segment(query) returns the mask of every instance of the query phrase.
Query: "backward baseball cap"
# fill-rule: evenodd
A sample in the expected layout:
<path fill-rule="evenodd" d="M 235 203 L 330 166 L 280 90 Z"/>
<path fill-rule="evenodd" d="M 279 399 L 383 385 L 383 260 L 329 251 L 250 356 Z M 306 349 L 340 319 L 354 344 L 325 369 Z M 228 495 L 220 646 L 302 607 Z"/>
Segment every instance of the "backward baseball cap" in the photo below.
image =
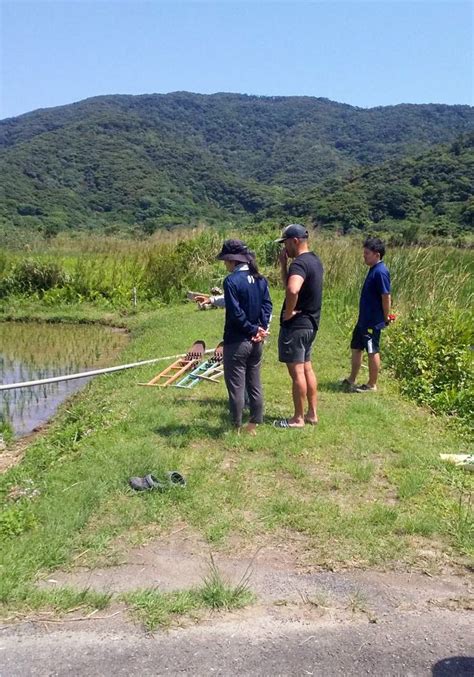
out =
<path fill-rule="evenodd" d="M 290 224 L 284 228 L 282 232 L 281 237 L 275 240 L 275 242 L 281 243 L 288 239 L 294 238 L 303 239 L 307 239 L 309 235 L 307 229 L 303 225 L 299 224 Z"/>

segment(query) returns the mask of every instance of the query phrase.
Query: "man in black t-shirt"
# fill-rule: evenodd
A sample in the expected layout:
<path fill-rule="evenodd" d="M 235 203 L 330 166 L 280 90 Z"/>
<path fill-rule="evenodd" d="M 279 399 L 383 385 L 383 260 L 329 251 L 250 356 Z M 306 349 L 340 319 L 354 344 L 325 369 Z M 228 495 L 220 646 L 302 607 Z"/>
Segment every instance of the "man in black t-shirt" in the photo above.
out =
<path fill-rule="evenodd" d="M 322 301 L 323 269 L 321 259 L 308 249 L 308 232 L 305 227 L 299 224 L 291 224 L 284 229 L 282 236 L 277 241 L 285 244 L 279 258 L 282 280 L 286 290 L 286 294 L 280 318 L 279 351 L 279 360 L 286 364 L 292 380 L 292 389 L 294 408 L 294 413 L 291 418 L 274 421 L 274 425 L 279 428 L 302 428 L 306 423 L 314 425 L 318 422 L 317 413 L 317 382 L 311 361 L 311 350 L 319 325 Z M 288 269 L 288 259 L 294 260 Z"/>

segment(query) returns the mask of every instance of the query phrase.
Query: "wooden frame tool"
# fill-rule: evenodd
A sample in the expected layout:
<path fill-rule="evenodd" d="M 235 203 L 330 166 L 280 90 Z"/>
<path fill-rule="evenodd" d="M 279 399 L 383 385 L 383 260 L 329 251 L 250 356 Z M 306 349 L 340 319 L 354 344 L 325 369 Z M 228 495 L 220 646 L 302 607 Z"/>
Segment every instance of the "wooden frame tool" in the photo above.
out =
<path fill-rule="evenodd" d="M 207 380 L 216 383 L 218 378 L 223 375 L 223 342 L 220 342 L 217 346 L 212 356 L 207 360 L 196 366 L 191 372 L 186 374 L 179 382 L 173 384 L 174 387 L 187 388 L 192 388 L 199 384 L 199 380 Z"/>
<path fill-rule="evenodd" d="M 192 346 L 185 356 L 180 358 L 154 377 L 147 383 L 141 383 L 138 385 L 156 387 L 166 387 L 171 385 L 189 371 L 197 367 L 202 360 L 205 350 L 205 342 L 201 340 L 197 340 Z"/>

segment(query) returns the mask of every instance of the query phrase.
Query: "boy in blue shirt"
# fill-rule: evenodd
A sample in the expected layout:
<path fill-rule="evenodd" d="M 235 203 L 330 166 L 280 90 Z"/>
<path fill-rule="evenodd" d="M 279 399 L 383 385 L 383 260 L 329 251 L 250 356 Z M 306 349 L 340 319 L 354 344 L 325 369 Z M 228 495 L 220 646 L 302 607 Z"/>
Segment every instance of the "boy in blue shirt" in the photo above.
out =
<path fill-rule="evenodd" d="M 380 368 L 380 340 L 381 330 L 390 324 L 393 318 L 390 314 L 391 300 L 391 293 L 390 274 L 382 260 L 385 253 L 385 244 L 378 238 L 368 238 L 364 243 L 363 255 L 365 264 L 370 267 L 361 292 L 358 320 L 353 332 L 351 343 L 352 357 L 350 376 L 342 381 L 343 386 L 352 392 L 364 393 L 377 391 L 377 381 Z M 356 380 L 361 366 L 364 349 L 368 352 L 369 379 L 367 384 L 356 386 Z"/>

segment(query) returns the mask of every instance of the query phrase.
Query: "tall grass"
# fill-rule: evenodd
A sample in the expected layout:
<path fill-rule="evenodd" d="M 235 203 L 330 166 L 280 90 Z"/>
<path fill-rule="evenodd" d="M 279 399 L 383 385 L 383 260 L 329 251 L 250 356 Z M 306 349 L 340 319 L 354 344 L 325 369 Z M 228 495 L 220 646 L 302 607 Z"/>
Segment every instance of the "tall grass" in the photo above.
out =
<path fill-rule="evenodd" d="M 129 241 L 98 237 L 74 240 L 59 237 L 48 251 L 3 253 L 0 259 L 0 297 L 36 295 L 46 303 L 90 301 L 94 303 L 126 307 L 131 305 L 135 287 L 140 302 L 168 302 L 182 299 L 187 288 L 206 289 L 222 280 L 225 269 L 215 260 L 222 238 L 216 230 L 167 232 L 145 241 Z M 469 251 L 444 247 L 398 247 L 387 251 L 386 261 L 392 275 L 394 304 L 406 314 L 418 310 L 468 307 L 473 298 L 472 275 L 474 267 L 474 255 Z M 325 270 L 325 302 L 343 314 L 356 306 L 362 282 L 367 271 L 361 256 L 361 241 L 339 237 L 315 237 L 311 243 L 322 259 Z M 270 235 L 252 234 L 246 239 L 250 247 L 255 250 L 259 264 L 272 283 L 277 284 L 280 276 L 275 265 L 279 246 L 273 242 L 276 233 Z"/>

